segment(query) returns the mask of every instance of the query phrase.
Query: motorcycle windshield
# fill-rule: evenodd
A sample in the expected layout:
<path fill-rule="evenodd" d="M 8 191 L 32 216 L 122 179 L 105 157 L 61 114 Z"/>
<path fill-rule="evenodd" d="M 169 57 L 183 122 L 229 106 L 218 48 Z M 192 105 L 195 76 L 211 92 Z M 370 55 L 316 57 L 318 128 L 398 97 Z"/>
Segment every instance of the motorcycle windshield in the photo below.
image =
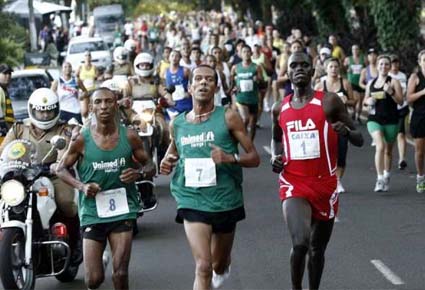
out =
<path fill-rule="evenodd" d="M 31 163 L 32 158 L 36 155 L 36 147 L 31 141 L 23 139 L 17 139 L 9 143 L 4 149 L 0 157 L 0 177 L 3 178 L 7 173 L 12 172 L 20 172 L 25 175 L 31 173 L 33 174 L 35 169 L 31 167 Z"/>

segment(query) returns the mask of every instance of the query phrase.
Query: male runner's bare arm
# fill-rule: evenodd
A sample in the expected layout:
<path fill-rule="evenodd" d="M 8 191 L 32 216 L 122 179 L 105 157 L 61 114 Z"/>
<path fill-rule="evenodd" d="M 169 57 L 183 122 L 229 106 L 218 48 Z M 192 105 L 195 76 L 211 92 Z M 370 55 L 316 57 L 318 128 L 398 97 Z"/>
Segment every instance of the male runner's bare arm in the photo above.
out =
<path fill-rule="evenodd" d="M 279 117 L 282 105 L 282 102 L 276 102 L 272 108 L 272 128 L 271 151 L 271 163 L 273 172 L 279 173 L 283 170 L 283 166 L 282 157 L 284 153 L 282 142 L 283 131 L 279 123 Z"/>
<path fill-rule="evenodd" d="M 326 93 L 325 97 L 323 100 L 323 109 L 328 120 L 336 133 L 343 136 L 346 136 L 351 143 L 356 146 L 361 147 L 364 141 L 361 132 L 355 128 L 354 124 L 352 120 L 349 116 L 345 107 L 345 106 L 339 97 L 334 93 Z"/>
<path fill-rule="evenodd" d="M 142 141 L 135 131 L 131 129 L 127 129 L 127 135 L 128 139 L 133 151 L 133 155 L 138 162 L 143 166 L 143 177 L 152 178 L 155 174 L 155 166 L 152 161 L 145 149 Z M 120 177 L 123 182 L 128 183 L 134 182 L 140 178 L 139 174 L 141 174 L 139 170 L 135 168 L 128 168 L 123 170 Z"/>
<path fill-rule="evenodd" d="M 164 175 L 168 175 L 170 174 L 177 163 L 178 158 L 179 158 L 175 142 L 174 136 L 173 121 L 171 121 L 169 126 L 170 136 L 170 144 L 164 157 L 160 165 L 160 173 Z"/>
<path fill-rule="evenodd" d="M 66 183 L 75 188 L 79 190 L 84 192 L 86 196 L 90 197 L 94 197 L 101 189 L 97 183 L 91 183 L 85 184 L 78 180 L 70 173 L 68 168 L 71 168 L 83 154 L 84 150 L 84 139 L 82 135 L 80 135 L 74 140 L 73 140 L 56 168 L 56 175 Z"/>
<path fill-rule="evenodd" d="M 258 167 L 260 163 L 260 159 L 255 147 L 252 141 L 248 135 L 242 120 L 239 114 L 235 111 L 231 109 L 227 109 L 225 116 L 226 121 L 228 128 L 232 135 L 240 144 L 244 150 L 246 154 L 241 155 L 238 164 L 243 167 Z M 230 154 L 225 154 L 230 156 L 232 162 L 236 162 L 235 157 Z"/>

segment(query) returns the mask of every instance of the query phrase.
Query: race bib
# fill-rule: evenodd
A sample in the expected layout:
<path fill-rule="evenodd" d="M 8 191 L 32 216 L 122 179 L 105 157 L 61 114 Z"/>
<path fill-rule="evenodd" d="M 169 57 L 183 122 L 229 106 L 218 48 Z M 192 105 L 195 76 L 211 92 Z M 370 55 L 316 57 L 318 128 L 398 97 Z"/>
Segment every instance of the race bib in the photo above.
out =
<path fill-rule="evenodd" d="M 385 95 L 384 91 L 379 91 L 377 92 L 373 92 L 371 93 L 371 97 L 372 97 L 376 100 L 380 100 L 385 99 L 386 96 Z"/>
<path fill-rule="evenodd" d="M 185 186 L 190 187 L 205 187 L 216 186 L 216 166 L 212 158 L 186 158 L 184 163 L 185 173 Z"/>
<path fill-rule="evenodd" d="M 288 136 L 289 138 L 290 155 L 291 159 L 296 160 L 314 159 L 320 157 L 320 151 L 319 130 L 310 130 L 312 131 L 290 132 Z"/>
<path fill-rule="evenodd" d="M 173 101 L 177 101 L 181 100 L 185 98 L 185 91 L 183 85 L 175 85 L 175 90 L 172 95 L 172 97 Z"/>
<path fill-rule="evenodd" d="M 253 90 L 253 80 L 240 80 L 240 86 L 241 92 L 252 92 Z"/>
<path fill-rule="evenodd" d="M 363 65 L 359 64 L 355 64 L 351 65 L 351 68 L 352 74 L 358 74 L 358 75 L 360 74 L 363 67 Z"/>
<path fill-rule="evenodd" d="M 119 188 L 100 192 L 95 196 L 96 202 L 97 213 L 100 218 L 105 218 L 117 216 L 124 214 L 129 213 L 129 209 L 127 200 L 126 189 L 124 188 Z"/>
<path fill-rule="evenodd" d="M 157 37 L 157 36 L 156 32 L 152 31 L 151 31 L 149 36 L 150 36 L 151 39 L 156 39 Z"/>

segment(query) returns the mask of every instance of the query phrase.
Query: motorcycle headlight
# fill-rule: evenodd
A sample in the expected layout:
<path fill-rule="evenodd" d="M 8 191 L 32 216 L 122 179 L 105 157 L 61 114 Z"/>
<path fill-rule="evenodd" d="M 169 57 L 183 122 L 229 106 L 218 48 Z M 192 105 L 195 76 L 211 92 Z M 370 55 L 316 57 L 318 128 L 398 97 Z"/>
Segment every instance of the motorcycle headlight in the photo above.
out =
<path fill-rule="evenodd" d="M 2 184 L 0 192 L 1 197 L 7 205 L 12 206 L 16 206 L 20 204 L 25 198 L 25 189 L 23 185 L 23 184 L 18 181 L 14 180 L 8 180 Z"/>

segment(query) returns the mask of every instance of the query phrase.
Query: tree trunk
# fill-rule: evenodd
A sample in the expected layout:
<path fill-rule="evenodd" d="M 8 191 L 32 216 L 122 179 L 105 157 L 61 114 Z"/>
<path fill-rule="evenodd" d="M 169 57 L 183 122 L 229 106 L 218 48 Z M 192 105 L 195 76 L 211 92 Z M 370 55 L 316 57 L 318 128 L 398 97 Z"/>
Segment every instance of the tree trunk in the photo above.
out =
<path fill-rule="evenodd" d="M 33 5 L 33 0 L 28 0 L 29 14 L 29 23 L 30 37 L 31 51 L 36 51 L 37 49 L 37 32 L 35 24 L 34 10 Z"/>

